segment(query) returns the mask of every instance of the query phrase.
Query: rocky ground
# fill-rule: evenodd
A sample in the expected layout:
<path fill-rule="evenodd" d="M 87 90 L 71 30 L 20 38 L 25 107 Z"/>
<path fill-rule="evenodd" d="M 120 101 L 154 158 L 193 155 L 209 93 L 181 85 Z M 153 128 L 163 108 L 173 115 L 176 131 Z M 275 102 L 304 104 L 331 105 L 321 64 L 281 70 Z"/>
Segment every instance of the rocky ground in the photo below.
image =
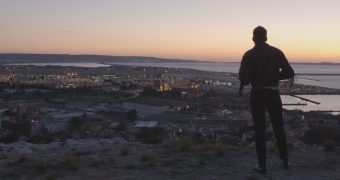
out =
<path fill-rule="evenodd" d="M 245 179 L 249 180 L 264 179 L 285 179 L 283 180 L 296 179 L 331 179 L 340 180 L 340 164 L 339 149 L 328 152 L 319 147 L 307 146 L 301 144 L 291 148 L 290 152 L 291 170 L 285 170 L 280 167 L 280 161 L 277 155 L 277 151 L 272 145 L 268 145 L 268 174 L 264 176 L 255 173 L 252 169 L 256 161 L 255 149 L 251 146 L 233 146 L 201 144 L 197 145 L 185 140 L 174 140 L 155 145 L 147 145 L 143 144 L 126 142 L 124 139 L 117 138 L 115 139 L 100 139 L 102 140 L 91 139 L 75 140 L 71 139 L 64 142 L 58 142 L 42 145 L 31 144 L 22 141 L 12 144 L 0 144 L 0 179 L 24 179 L 33 180 L 44 179 L 48 180 L 59 179 L 101 179 L 136 180 L 140 179 L 171 180 L 194 180 Z"/>

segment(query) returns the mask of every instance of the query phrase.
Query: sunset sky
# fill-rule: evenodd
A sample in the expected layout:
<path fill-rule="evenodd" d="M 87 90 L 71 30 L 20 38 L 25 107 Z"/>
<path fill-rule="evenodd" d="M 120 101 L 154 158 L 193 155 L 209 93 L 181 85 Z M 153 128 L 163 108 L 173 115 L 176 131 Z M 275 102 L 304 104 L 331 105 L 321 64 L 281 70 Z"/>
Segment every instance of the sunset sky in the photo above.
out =
<path fill-rule="evenodd" d="M 253 46 L 251 30 L 258 25 L 266 27 L 268 31 L 268 43 L 283 50 L 290 61 L 301 62 L 318 62 L 325 61 L 340 62 L 340 0 L 286 0 L 282 1 L 264 0 L 96 0 L 0 0 L 0 53 L 58 53 L 81 54 L 128 55 L 219 61 L 239 61 L 245 51 Z"/>

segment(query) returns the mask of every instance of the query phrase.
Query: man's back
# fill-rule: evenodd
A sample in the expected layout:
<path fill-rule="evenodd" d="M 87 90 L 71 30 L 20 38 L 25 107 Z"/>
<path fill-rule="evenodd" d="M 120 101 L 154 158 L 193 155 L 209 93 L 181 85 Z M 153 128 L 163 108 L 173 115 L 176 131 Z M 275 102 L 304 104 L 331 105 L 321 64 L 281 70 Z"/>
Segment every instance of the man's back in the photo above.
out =
<path fill-rule="evenodd" d="M 259 43 L 255 45 L 255 47 L 246 52 L 243 57 L 240 69 L 240 78 L 242 83 L 246 84 L 251 83 L 253 88 L 262 87 L 273 87 L 278 86 L 279 80 L 290 78 L 294 77 L 294 73 L 282 51 L 263 42 L 264 43 Z"/>

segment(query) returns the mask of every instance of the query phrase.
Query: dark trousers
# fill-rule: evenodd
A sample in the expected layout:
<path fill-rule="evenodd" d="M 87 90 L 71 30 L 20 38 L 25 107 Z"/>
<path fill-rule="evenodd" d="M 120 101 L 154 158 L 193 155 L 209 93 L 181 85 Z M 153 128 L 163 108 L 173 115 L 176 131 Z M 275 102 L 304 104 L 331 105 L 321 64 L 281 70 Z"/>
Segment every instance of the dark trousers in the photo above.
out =
<path fill-rule="evenodd" d="M 281 159 L 285 161 L 289 160 L 288 159 L 287 150 L 287 144 L 285 132 L 283 127 L 282 108 L 282 104 L 279 92 L 280 91 L 268 89 L 253 89 L 251 92 L 251 105 L 252 115 L 255 132 L 255 137 L 256 149 L 258 158 L 259 166 L 265 168 L 266 168 L 266 141 L 265 128 L 266 130 L 265 121 L 265 111 L 267 110 L 269 114 L 273 128 L 278 147 Z"/>

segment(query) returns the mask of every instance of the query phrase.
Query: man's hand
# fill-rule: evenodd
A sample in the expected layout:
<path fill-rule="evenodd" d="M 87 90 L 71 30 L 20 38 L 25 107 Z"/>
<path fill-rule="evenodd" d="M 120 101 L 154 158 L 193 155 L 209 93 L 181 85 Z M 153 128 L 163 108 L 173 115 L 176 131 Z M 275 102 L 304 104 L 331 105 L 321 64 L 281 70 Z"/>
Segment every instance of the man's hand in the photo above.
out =
<path fill-rule="evenodd" d="M 295 80 L 294 76 L 293 78 L 290 78 L 288 79 L 289 87 L 292 88 L 294 84 Z"/>
<path fill-rule="evenodd" d="M 238 93 L 241 98 L 243 94 L 243 92 L 244 86 L 241 82 Z"/>

